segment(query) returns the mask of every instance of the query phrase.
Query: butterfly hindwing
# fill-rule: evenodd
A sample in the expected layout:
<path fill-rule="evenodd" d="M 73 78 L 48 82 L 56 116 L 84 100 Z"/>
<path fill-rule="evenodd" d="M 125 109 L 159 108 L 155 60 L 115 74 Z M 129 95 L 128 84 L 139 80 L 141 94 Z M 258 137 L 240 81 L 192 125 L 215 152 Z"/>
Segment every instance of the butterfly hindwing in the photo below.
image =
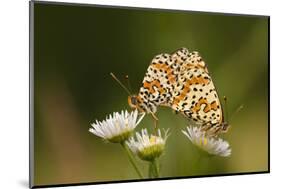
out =
<path fill-rule="evenodd" d="M 173 93 L 172 109 L 182 113 L 197 123 L 201 124 L 204 123 L 210 123 L 213 125 L 221 123 L 222 119 L 222 111 L 220 105 L 219 99 L 215 88 L 211 78 L 208 73 L 205 63 L 197 52 L 192 52 L 187 55 L 188 57 L 186 61 L 181 65 L 181 70 L 178 76 L 178 83 L 175 85 Z"/>

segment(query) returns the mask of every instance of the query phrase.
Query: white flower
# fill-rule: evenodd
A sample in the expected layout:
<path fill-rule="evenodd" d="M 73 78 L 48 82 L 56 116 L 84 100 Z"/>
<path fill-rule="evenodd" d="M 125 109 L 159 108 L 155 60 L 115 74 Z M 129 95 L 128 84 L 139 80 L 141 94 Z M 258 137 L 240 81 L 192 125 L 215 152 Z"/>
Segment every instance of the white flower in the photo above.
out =
<path fill-rule="evenodd" d="M 145 114 L 142 114 L 138 119 L 138 111 L 136 110 L 129 113 L 126 111 L 121 111 L 121 113 L 115 112 L 104 120 L 100 122 L 96 120 L 96 122 L 91 124 L 92 128 L 89 129 L 90 132 L 108 141 L 115 143 L 119 143 L 124 141 L 128 139 L 134 129 L 140 122 L 141 121 Z"/>
<path fill-rule="evenodd" d="M 162 138 L 160 129 L 158 129 L 157 134 L 158 132 L 158 136 L 154 135 L 149 135 L 146 129 L 142 129 L 141 133 L 136 132 L 136 141 L 134 137 L 131 137 L 127 142 L 127 144 L 131 150 L 133 152 L 139 156 L 142 160 L 151 161 L 160 156 L 164 150 L 165 145 L 168 135 L 168 129 L 164 134 L 164 138 Z"/>
<path fill-rule="evenodd" d="M 187 127 L 186 131 L 184 130 L 182 130 L 183 134 L 187 136 L 190 141 L 201 149 L 207 152 L 212 155 L 216 155 L 226 157 L 231 155 L 231 150 L 228 142 L 223 140 L 223 139 L 216 137 L 208 136 L 205 131 L 202 131 L 200 127 L 193 127 L 189 126 L 191 127 Z"/>

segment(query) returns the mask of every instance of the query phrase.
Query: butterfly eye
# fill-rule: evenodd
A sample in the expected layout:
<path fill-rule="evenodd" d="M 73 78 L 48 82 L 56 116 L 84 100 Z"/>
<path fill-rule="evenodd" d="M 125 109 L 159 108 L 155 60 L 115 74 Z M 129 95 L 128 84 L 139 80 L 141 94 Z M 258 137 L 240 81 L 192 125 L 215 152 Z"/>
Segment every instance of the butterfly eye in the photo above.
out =
<path fill-rule="evenodd" d="M 226 132 L 230 126 L 228 123 L 223 123 L 222 127 L 223 125 L 222 130 Z"/>
<path fill-rule="evenodd" d="M 131 102 L 133 105 L 137 105 L 137 98 L 134 96 L 131 97 Z"/>

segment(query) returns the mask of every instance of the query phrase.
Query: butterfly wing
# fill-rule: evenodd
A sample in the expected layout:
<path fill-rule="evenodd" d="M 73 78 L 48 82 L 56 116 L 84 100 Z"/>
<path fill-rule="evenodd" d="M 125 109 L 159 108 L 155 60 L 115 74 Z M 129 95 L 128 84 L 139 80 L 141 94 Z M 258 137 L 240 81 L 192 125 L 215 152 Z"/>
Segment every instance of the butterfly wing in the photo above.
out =
<path fill-rule="evenodd" d="M 207 67 L 198 52 L 191 52 L 190 54 L 186 48 L 182 48 L 171 54 L 161 54 L 154 57 L 148 68 L 138 95 L 139 107 L 146 112 L 156 112 L 157 106 L 161 105 L 170 107 L 176 111 L 180 112 L 197 123 L 202 124 L 211 123 L 211 125 L 220 125 L 223 121 L 223 114 L 219 99 L 213 82 L 209 74 Z"/>
<path fill-rule="evenodd" d="M 197 123 L 202 124 L 211 123 L 211 125 L 218 125 L 223 121 L 223 117 L 222 110 L 218 96 L 213 82 L 209 74 L 205 63 L 202 59 L 198 52 L 192 52 L 187 55 L 187 59 L 181 66 L 180 72 L 178 74 L 178 82 L 174 85 L 174 89 L 172 95 L 173 96 L 171 104 L 172 109 L 182 113 Z"/>
<path fill-rule="evenodd" d="M 187 58 L 188 52 L 186 48 L 179 49 L 171 55 L 166 53 L 155 56 L 151 62 L 148 68 L 145 76 L 143 81 L 143 85 L 140 89 L 139 96 L 141 100 L 147 104 L 150 103 L 151 105 L 160 106 L 158 105 L 165 106 L 171 106 L 171 101 L 173 90 L 175 83 L 177 83 L 178 75 L 180 71 L 182 65 Z"/>
<path fill-rule="evenodd" d="M 174 70 L 173 65 L 175 61 L 169 54 L 161 54 L 154 57 L 149 66 L 143 80 L 142 86 L 140 89 L 138 96 L 140 102 L 139 103 L 142 109 L 143 109 L 147 112 L 156 112 L 157 106 L 162 105 L 168 105 L 167 103 L 171 97 L 171 93 L 172 89 L 171 88 L 172 84 L 176 82 L 176 76 L 173 71 Z"/>

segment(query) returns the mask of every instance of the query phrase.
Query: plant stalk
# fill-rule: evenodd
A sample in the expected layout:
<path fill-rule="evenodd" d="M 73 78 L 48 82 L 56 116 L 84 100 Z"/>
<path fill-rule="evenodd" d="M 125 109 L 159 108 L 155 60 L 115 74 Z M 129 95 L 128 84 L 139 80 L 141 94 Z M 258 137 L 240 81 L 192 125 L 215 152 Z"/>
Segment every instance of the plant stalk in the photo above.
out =
<path fill-rule="evenodd" d="M 155 160 L 150 161 L 149 167 L 149 171 L 148 174 L 149 178 L 159 178 L 159 168 L 157 159 L 153 159 Z"/>
<path fill-rule="evenodd" d="M 129 151 L 127 144 L 126 146 L 125 142 L 122 142 L 121 144 L 127 154 L 128 157 L 131 164 L 134 168 L 139 177 L 139 178 L 143 179 L 143 177 L 141 173 L 136 164 L 135 159 L 132 154 L 130 150 Z"/>

